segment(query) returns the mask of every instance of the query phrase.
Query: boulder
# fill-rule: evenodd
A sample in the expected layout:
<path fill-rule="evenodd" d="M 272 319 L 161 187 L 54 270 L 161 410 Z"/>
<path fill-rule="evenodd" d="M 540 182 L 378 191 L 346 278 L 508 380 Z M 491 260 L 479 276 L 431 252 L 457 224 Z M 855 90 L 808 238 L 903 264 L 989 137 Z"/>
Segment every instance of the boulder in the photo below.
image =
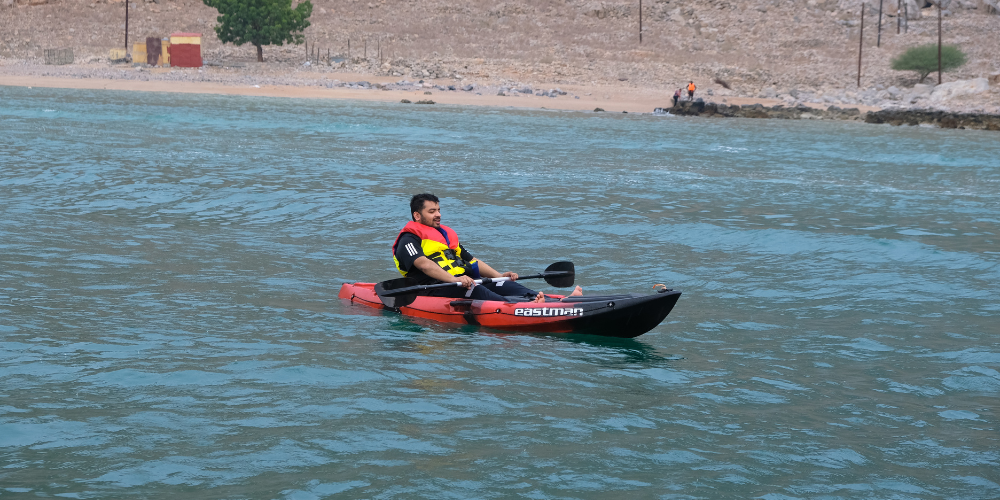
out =
<path fill-rule="evenodd" d="M 989 82 L 987 78 L 977 78 L 970 80 L 962 80 L 944 83 L 935 87 L 930 96 L 931 102 L 944 102 L 960 96 L 973 95 L 981 94 L 989 91 Z"/>
<path fill-rule="evenodd" d="M 601 3 L 597 2 L 592 2 L 584 6 L 583 10 L 585 16 L 598 18 L 599 19 L 604 19 L 606 16 L 606 11 Z"/>
<path fill-rule="evenodd" d="M 913 102 L 917 98 L 924 97 L 928 97 L 932 93 L 934 86 L 930 85 L 920 84 L 916 84 L 913 88 L 908 95 L 907 100 Z"/>
<path fill-rule="evenodd" d="M 919 2 L 919 4 L 917 0 L 904 0 L 905 8 L 906 20 L 919 20 L 921 17 L 921 6 L 923 5 L 923 1 Z"/>

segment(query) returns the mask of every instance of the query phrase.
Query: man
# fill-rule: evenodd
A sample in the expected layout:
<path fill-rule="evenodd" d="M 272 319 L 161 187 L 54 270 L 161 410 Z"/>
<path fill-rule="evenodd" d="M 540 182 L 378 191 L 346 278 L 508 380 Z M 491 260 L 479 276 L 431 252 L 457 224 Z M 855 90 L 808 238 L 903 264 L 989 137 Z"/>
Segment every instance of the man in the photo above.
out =
<path fill-rule="evenodd" d="M 675 92 L 673 96 L 673 103 L 674 107 L 676 107 L 681 96 L 681 90 L 679 87 Z"/>
<path fill-rule="evenodd" d="M 689 85 L 687 87 L 688 92 L 689 100 L 693 100 L 694 93 L 696 89 L 696 87 L 693 81 L 689 81 Z"/>
<path fill-rule="evenodd" d="M 410 207 L 412 220 L 403 227 L 392 246 L 396 267 L 403 276 L 415 279 L 418 284 L 433 284 L 445 282 L 461 283 L 461 286 L 447 287 L 426 291 L 427 295 L 450 297 L 465 297 L 477 300 L 505 300 L 504 297 L 523 297 L 527 301 L 544 302 L 544 294 L 527 288 L 515 282 L 518 275 L 512 272 L 499 273 L 484 262 L 478 260 L 462 246 L 456 233 L 450 228 L 440 224 L 441 216 L 439 199 L 433 194 L 416 194 L 411 198 Z M 489 278 L 510 277 L 511 281 L 478 285 L 473 281 L 483 277 Z M 582 295 L 582 289 L 578 286 L 572 295 Z"/>

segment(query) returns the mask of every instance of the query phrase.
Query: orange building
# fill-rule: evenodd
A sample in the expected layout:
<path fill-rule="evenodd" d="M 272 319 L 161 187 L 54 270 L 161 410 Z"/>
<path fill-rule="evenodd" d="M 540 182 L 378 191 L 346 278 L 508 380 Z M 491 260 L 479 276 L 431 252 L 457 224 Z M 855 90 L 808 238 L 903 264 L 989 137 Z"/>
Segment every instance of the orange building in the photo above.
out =
<path fill-rule="evenodd" d="M 201 67 L 203 64 L 201 54 L 201 33 L 175 33 L 170 35 L 169 46 L 170 63 L 172 67 Z"/>

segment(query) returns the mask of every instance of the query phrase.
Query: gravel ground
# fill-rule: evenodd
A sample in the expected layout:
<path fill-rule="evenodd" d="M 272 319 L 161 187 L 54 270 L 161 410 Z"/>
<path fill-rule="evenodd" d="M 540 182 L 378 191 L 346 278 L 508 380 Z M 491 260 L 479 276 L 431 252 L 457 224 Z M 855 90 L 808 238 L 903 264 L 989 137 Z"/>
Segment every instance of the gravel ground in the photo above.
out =
<path fill-rule="evenodd" d="M 988 92 L 936 103 L 912 90 L 917 81 L 912 72 L 891 71 L 890 60 L 908 47 L 937 41 L 937 18 L 935 9 L 913 10 L 907 26 L 897 34 L 894 2 L 886 2 L 880 40 L 877 31 L 878 3 L 867 2 L 861 86 L 857 86 L 857 59 L 860 36 L 860 0 L 648 0 L 643 7 L 643 41 L 638 40 L 638 3 L 625 0 L 536 0 L 531 2 L 471 0 L 459 3 L 443 0 L 313 0 L 312 24 L 305 32 L 309 52 L 335 64 L 304 67 L 307 46 L 264 47 L 264 64 L 256 64 L 254 47 L 222 44 L 214 34 L 217 12 L 196 0 L 154 0 L 130 3 L 130 42 L 179 31 L 203 33 L 203 56 L 206 62 L 243 67 L 209 68 L 202 72 L 146 73 L 107 64 L 108 49 L 123 46 L 124 3 L 113 0 L 0 0 L 0 65 L 8 72 L 87 78 L 189 79 L 239 85 L 338 85 L 346 82 L 317 81 L 332 71 L 359 75 L 354 81 L 387 77 L 393 82 L 426 80 L 461 88 L 470 85 L 483 94 L 528 86 L 534 91 L 580 86 L 651 90 L 667 95 L 694 79 L 702 96 L 774 99 L 787 103 L 811 102 L 841 106 L 945 108 L 954 111 L 1000 112 L 1000 16 L 986 9 L 980 0 L 953 0 L 943 16 L 943 41 L 960 46 L 968 55 L 968 64 L 945 76 L 945 82 L 995 77 Z M 78 63 L 69 68 L 41 67 L 44 48 L 73 48 Z"/>

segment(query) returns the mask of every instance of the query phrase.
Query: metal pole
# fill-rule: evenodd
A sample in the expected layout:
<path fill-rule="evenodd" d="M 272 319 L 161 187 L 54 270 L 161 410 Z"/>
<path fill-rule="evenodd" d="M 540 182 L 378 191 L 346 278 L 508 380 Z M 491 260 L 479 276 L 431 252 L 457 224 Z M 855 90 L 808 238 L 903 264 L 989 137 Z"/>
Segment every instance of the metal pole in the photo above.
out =
<path fill-rule="evenodd" d="M 126 5 L 125 14 L 125 54 L 126 60 L 128 57 L 129 50 L 128 45 L 128 35 L 129 13 L 129 6 L 130 0 L 126 0 L 125 5 Z"/>
<path fill-rule="evenodd" d="M 901 22 L 900 16 L 902 11 L 901 5 L 903 0 L 898 0 L 897 3 L 897 12 L 896 16 L 897 20 L 897 35 L 901 34 L 900 33 L 901 25 L 902 20 Z"/>
<path fill-rule="evenodd" d="M 641 45 L 642 41 L 642 0 L 639 0 L 639 42 Z"/>
<path fill-rule="evenodd" d="M 859 49 L 858 64 L 857 85 L 860 89 L 862 56 L 864 20 L 865 5 L 863 2 L 861 5 L 861 21 L 859 39 Z"/>
<path fill-rule="evenodd" d="M 878 21 L 878 30 L 877 43 L 877 47 L 880 47 L 881 34 L 882 28 L 882 20 L 883 4 L 883 0 L 880 0 L 879 12 Z"/>
<path fill-rule="evenodd" d="M 941 85 L 942 81 L 941 44 L 942 46 L 942 23 L 941 0 L 937 0 L 938 12 L 938 85 Z"/>

